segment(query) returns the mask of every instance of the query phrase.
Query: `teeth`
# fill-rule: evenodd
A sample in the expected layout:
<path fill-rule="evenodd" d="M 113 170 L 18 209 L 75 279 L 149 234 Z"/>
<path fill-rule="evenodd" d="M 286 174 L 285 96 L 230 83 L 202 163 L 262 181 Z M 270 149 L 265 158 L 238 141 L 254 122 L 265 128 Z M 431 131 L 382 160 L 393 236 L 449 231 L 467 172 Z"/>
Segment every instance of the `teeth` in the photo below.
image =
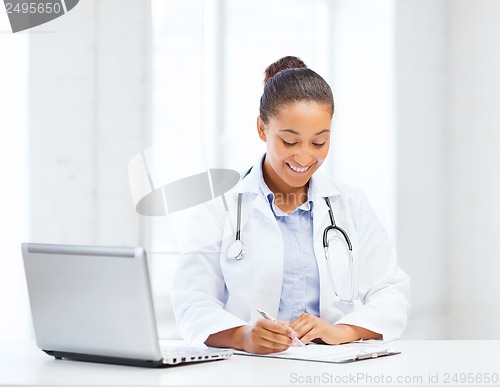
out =
<path fill-rule="evenodd" d="M 293 170 L 297 172 L 302 173 L 308 170 L 310 168 L 308 167 L 296 167 L 289 164 L 287 165 Z"/>

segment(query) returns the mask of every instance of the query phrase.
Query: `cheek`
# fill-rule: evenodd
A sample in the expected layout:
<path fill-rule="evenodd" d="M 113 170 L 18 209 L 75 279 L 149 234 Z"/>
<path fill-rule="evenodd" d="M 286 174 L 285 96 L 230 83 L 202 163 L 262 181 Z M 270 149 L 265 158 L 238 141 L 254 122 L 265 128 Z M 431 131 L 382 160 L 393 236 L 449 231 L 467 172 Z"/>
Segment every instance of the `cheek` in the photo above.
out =
<path fill-rule="evenodd" d="M 273 142 L 268 142 L 268 152 L 271 152 L 275 159 L 276 158 L 284 158 L 288 157 L 290 153 L 290 149 L 284 145 L 281 141 L 271 141 Z"/>
<path fill-rule="evenodd" d="M 319 158 L 323 160 L 327 157 L 329 151 L 329 147 L 325 147 L 327 148 L 321 150 Z"/>
<path fill-rule="evenodd" d="M 320 150 L 318 153 L 318 158 L 322 160 L 323 160 L 327 157 L 329 152 L 330 146 L 329 141 L 328 144 L 322 148 Z"/>

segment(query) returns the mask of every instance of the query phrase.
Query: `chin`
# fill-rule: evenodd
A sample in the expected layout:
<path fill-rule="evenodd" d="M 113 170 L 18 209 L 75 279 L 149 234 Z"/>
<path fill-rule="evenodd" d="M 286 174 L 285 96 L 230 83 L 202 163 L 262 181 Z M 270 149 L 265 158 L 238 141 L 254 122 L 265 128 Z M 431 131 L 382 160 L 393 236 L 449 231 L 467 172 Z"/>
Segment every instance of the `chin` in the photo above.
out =
<path fill-rule="evenodd" d="M 312 172 L 311 174 L 307 174 L 307 176 L 304 176 L 300 178 L 291 178 L 287 176 L 287 177 L 288 178 L 283 180 L 291 187 L 298 188 L 305 186 L 308 182 L 312 176 Z"/>

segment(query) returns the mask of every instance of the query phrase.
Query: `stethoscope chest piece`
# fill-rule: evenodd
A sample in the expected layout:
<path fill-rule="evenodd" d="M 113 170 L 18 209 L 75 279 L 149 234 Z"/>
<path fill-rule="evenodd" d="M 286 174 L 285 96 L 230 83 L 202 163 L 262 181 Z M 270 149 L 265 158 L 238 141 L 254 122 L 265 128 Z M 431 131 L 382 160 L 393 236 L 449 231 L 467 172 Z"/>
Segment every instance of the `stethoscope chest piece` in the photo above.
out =
<path fill-rule="evenodd" d="M 226 255 L 228 259 L 240 260 L 244 257 L 245 253 L 244 246 L 241 240 L 237 239 L 230 244 L 226 252 Z"/>

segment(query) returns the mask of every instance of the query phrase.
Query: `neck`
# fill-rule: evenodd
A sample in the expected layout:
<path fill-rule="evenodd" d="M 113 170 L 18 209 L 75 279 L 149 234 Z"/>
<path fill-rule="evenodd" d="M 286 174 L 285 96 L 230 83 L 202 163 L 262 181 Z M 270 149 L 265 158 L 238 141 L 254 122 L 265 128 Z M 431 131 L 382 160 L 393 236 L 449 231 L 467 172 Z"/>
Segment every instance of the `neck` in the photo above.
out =
<path fill-rule="evenodd" d="M 263 177 L 266 184 L 273 193 L 275 197 L 274 203 L 283 211 L 287 213 L 291 213 L 308 199 L 307 194 L 308 184 L 300 187 L 294 187 L 290 186 L 284 181 L 268 166 L 264 163 L 262 170 L 263 172 Z"/>

